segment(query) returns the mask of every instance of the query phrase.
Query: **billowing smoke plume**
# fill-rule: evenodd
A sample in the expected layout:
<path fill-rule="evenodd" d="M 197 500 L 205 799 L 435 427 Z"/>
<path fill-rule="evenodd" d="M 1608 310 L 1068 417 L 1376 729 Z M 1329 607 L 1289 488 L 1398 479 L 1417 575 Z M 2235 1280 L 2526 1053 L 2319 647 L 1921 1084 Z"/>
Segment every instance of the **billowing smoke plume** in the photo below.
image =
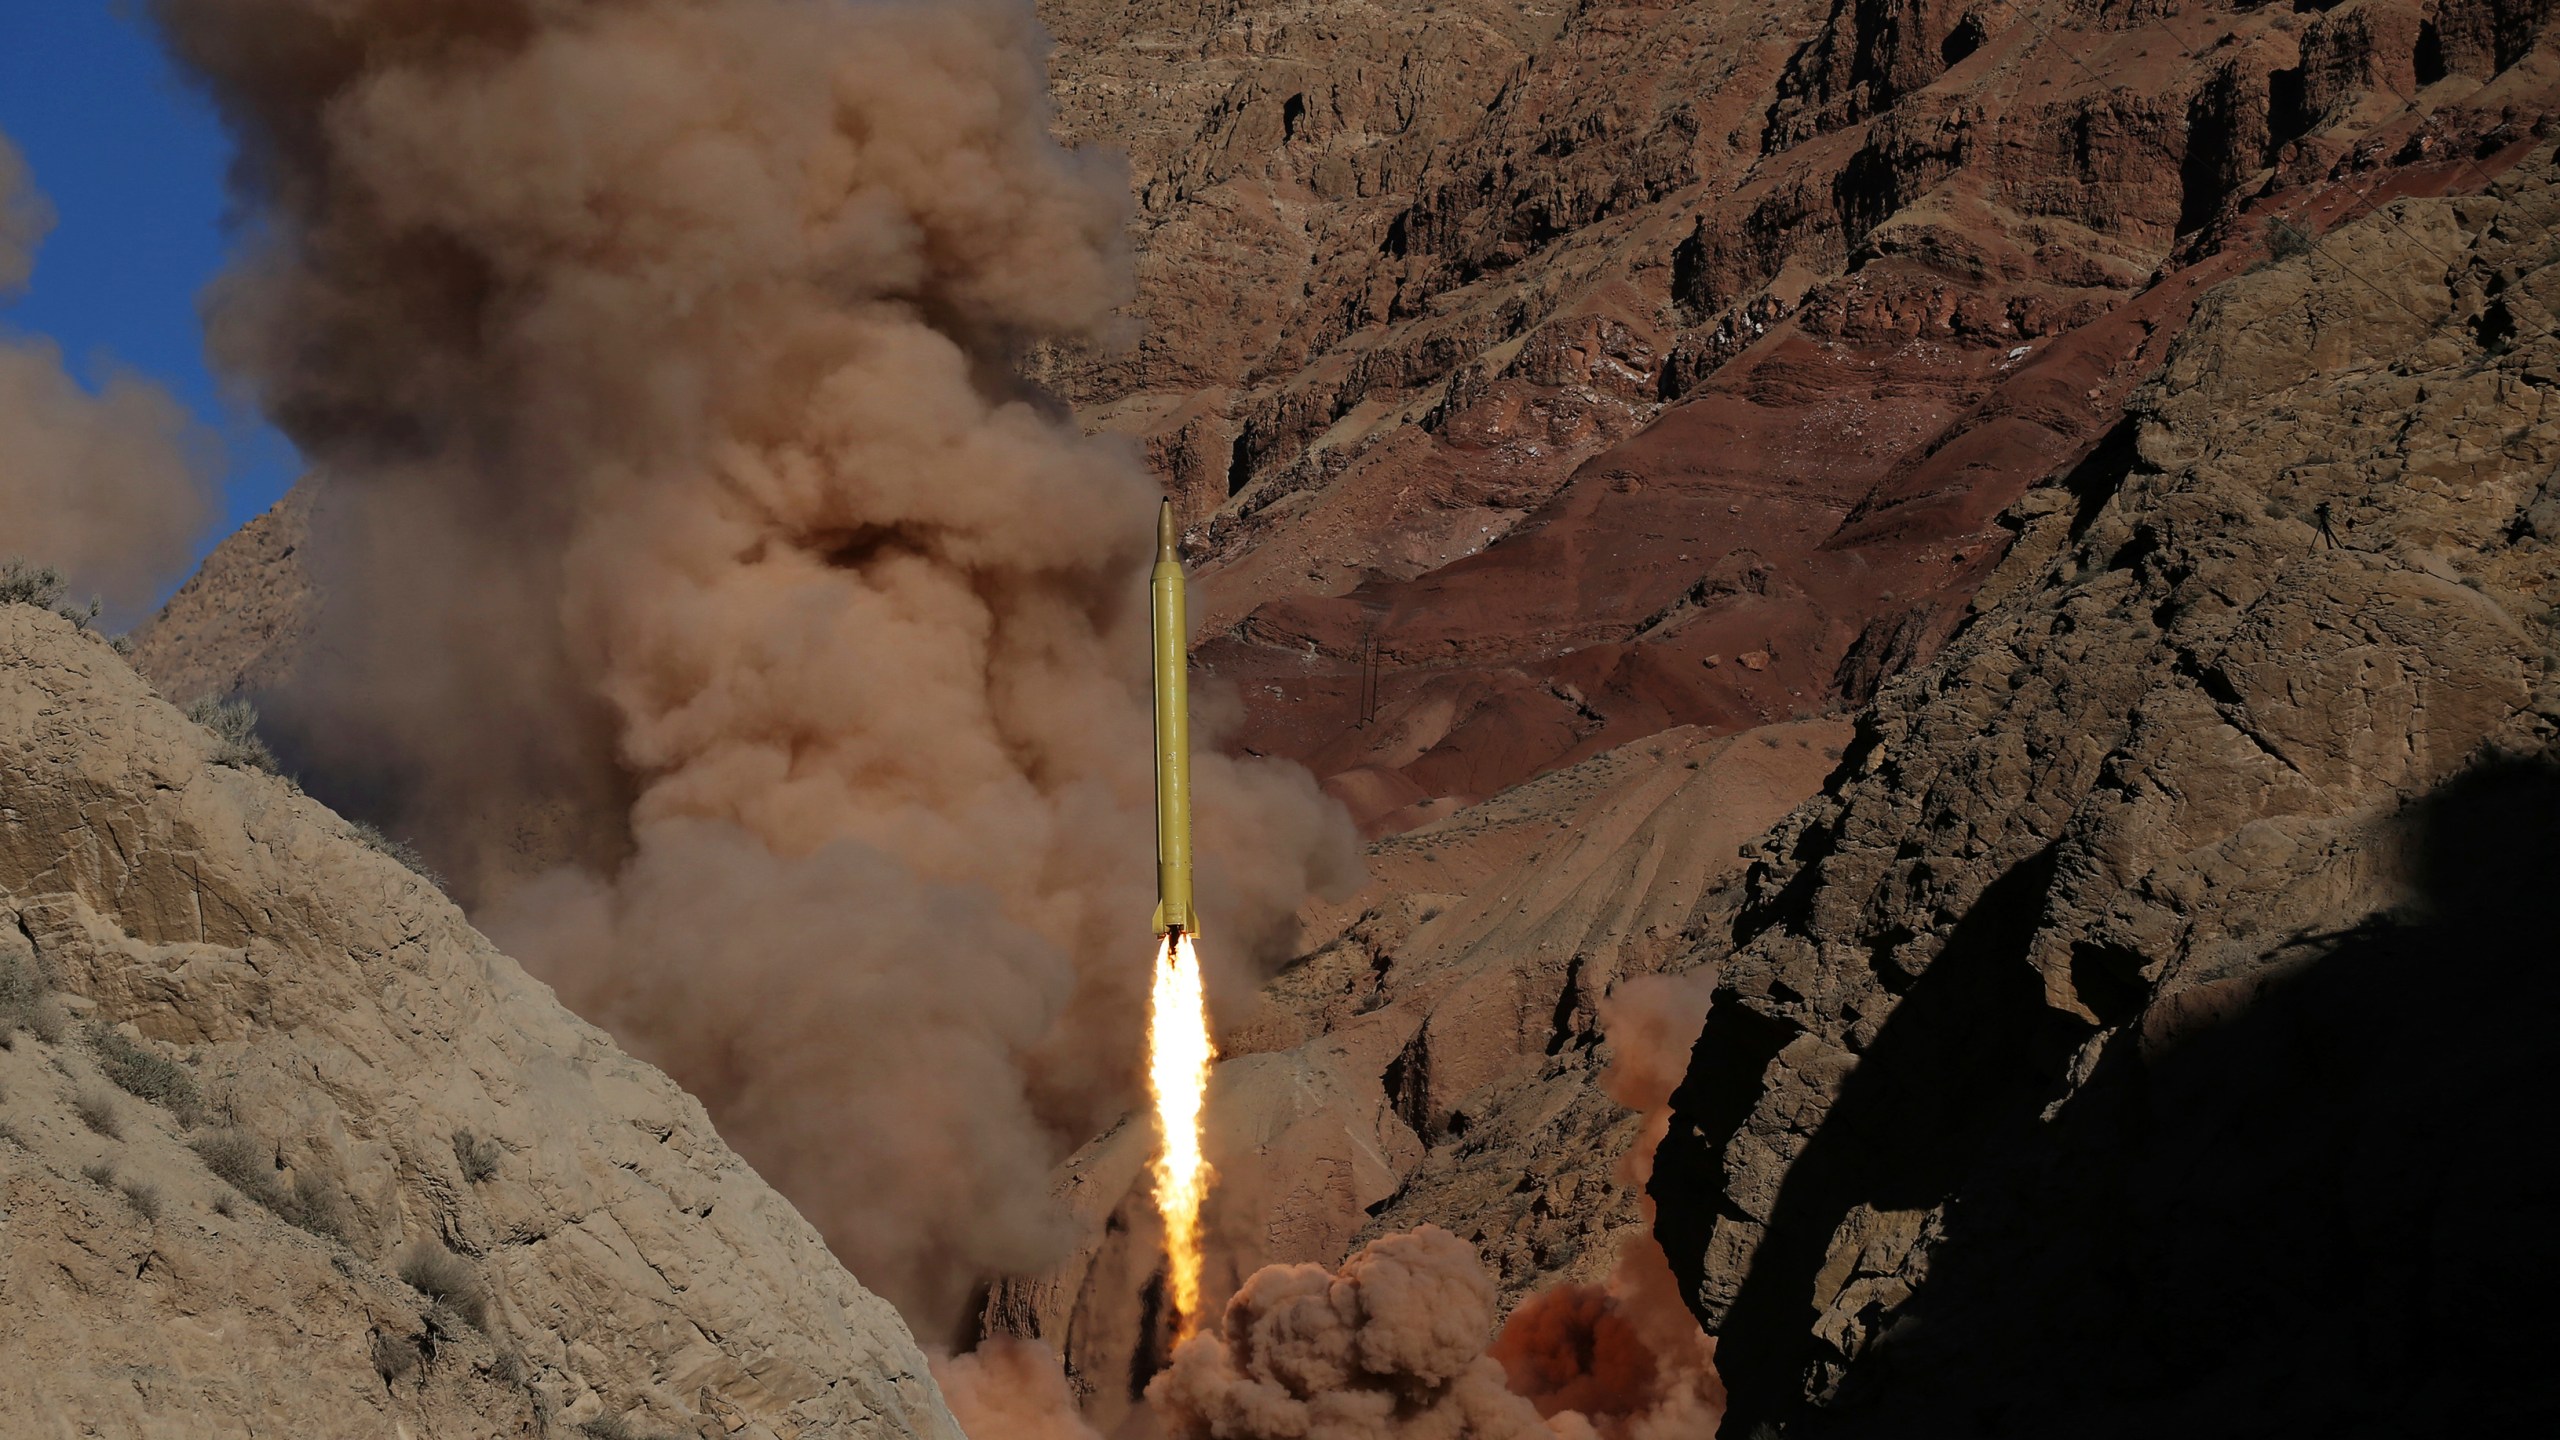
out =
<path fill-rule="evenodd" d="M 974 1440 L 1102 1440 L 1098 1432 L 1081 1418 L 1072 1390 L 1054 1353 L 1038 1342 L 1000 1336 L 987 1339 L 969 1354 L 933 1361 L 933 1373 L 962 1431 Z"/>
<path fill-rule="evenodd" d="M 1178 1347 L 1172 1365 L 1149 1385 L 1147 1398 L 1172 1435 L 1223 1440 L 1383 1440 L 1394 1437 L 1548 1437 L 1535 1407 L 1507 1388 L 1503 1367 L 1485 1353 L 1495 1317 L 1496 1289 L 1470 1245 L 1429 1225 L 1371 1242 L 1336 1273 L 1314 1265 L 1272 1265 L 1255 1272 L 1232 1297 L 1219 1324 Z"/>
<path fill-rule="evenodd" d="M 242 186 L 272 243 L 224 286 L 212 311 L 216 351 L 332 479 L 316 563 L 330 616 L 297 692 L 268 699 L 323 790 L 386 812 L 458 876 L 487 926 L 582 1009 L 704 1097 L 725 1132 L 921 1330 L 945 1333 L 985 1274 L 1043 1264 L 1061 1241 L 1044 1200 L 1047 1167 L 1135 1096 L 1152 908 L 1143 623 L 1152 487 L 1128 448 L 1088 439 L 1015 386 L 1009 360 L 1029 340 L 1097 331 L 1126 296 L 1122 181 L 1050 140 L 1039 30 L 1021 0 L 156 0 L 152 9 L 242 139 Z M 1215 954 L 1232 964 L 1350 861 L 1348 831 L 1298 773 L 1219 762 L 1199 769 Z"/>
<path fill-rule="evenodd" d="M 119 620 L 132 618 L 155 598 L 158 588 L 182 570 L 210 516 L 215 443 L 163 389 L 137 377 L 119 374 L 94 396 L 65 370 L 58 349 L 46 339 L 0 334 L 0 555 L 62 570 L 75 597 L 98 595 Z M 38 246 L 53 224 L 53 212 L 32 185 L 22 155 L 5 136 L 0 136 L 0 299 L 16 294 L 29 280 Z"/>
<path fill-rule="evenodd" d="M 1428 1225 L 1374 1242 L 1335 1273 L 1313 1265 L 1269 1266 L 1246 1279 L 1218 1324 L 1177 1349 L 1173 1364 L 1148 1389 L 1149 1402 L 1171 1433 L 1186 1440 L 1700 1440 L 1716 1432 L 1726 1397 L 1713 1365 L 1714 1346 L 1684 1305 L 1662 1249 L 1647 1235 L 1627 1242 L 1606 1284 L 1552 1286 L 1523 1302 L 1494 1336 L 1496 1289 L 1470 1245 Z M 1667 1124 L 1670 1098 L 1704 1022 L 1712 971 L 1632 980 L 1602 1002 L 1600 1018 L 1613 1055 L 1602 1081 L 1613 1099 L 1646 1117 L 1620 1171 L 1639 1190 Z"/>

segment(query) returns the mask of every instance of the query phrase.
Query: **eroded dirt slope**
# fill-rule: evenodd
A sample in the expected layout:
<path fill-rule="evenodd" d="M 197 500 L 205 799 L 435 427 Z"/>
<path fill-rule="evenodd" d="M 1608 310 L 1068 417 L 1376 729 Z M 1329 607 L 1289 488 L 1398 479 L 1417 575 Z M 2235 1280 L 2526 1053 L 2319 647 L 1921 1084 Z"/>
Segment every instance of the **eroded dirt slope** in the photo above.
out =
<path fill-rule="evenodd" d="M 426 881 L 278 777 L 220 759 L 223 743 L 163 701 L 98 637 L 31 606 L 0 605 L 0 1136 L 0 1430 L 17 1433 L 545 1436 L 622 1422 L 625 1434 L 959 1438 L 904 1324 L 832 1259 L 816 1231 L 722 1144 L 697 1101 L 560 1007 Z"/>

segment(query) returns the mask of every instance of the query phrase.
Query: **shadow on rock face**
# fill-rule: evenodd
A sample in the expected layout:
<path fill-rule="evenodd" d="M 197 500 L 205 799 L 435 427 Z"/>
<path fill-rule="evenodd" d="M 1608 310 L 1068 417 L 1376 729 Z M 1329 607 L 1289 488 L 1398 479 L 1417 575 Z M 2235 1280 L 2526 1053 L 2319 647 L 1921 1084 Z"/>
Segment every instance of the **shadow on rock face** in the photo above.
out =
<path fill-rule="evenodd" d="M 2418 898 L 2346 932 L 2299 941 L 2207 984 L 2161 995 L 2112 1035 L 2069 1103 L 2045 1114 L 2073 1051 L 2093 1032 L 2043 1007 L 2023 954 L 2042 900 L 2041 856 L 2003 878 L 1895 1009 L 1783 1185 L 1764 1241 L 1724 1326 L 1719 1361 L 1733 1396 L 1729 1436 L 2209 1436 L 2518 1433 L 2559 1406 L 2548 1386 L 2560 1283 L 2553 1029 L 2560 998 L 2560 764 L 2548 757 L 2477 768 L 2412 806 L 2403 833 Z M 1658 1173 L 1655 1193 L 1670 1212 L 1709 1179 Z M 1941 1220 L 1896 1239 L 1895 1216 L 1946 1202 Z M 1859 1333 L 1837 1348 L 1844 1315 Z"/>

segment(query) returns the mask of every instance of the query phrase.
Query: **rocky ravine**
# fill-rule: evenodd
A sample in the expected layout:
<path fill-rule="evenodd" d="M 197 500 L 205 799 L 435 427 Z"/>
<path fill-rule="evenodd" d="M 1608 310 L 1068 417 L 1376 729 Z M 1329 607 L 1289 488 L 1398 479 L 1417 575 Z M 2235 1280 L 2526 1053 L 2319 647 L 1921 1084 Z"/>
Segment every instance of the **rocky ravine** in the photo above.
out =
<path fill-rule="evenodd" d="M 1791 1435 L 2513 1433 L 2551 1412 L 2536 1388 L 2560 1263 L 2548 1226 L 2560 1170 L 2536 1135 L 2559 1096 L 2547 1063 L 2560 811 L 2560 184 L 2547 147 L 2480 199 L 2403 201 L 2337 230 L 2314 252 L 2221 286 L 2129 414 L 2127 442 L 2012 510 L 2021 538 L 1985 591 L 1995 597 L 1934 665 L 1889 685 L 1859 721 L 1844 777 L 1761 842 L 1715 997 L 1654 1181 L 1662 1238 L 1720 1348 L 1736 1435 L 1773 1423 Z"/>
<path fill-rule="evenodd" d="M 834 1262 L 814 1229 L 727 1149 L 694 1099 L 564 1010 L 427 883 L 282 779 L 257 771 L 163 701 L 101 640 L 38 608 L 0 605 L 0 1247 L 0 1429 L 12 1434 L 543 1436 L 567 1434 L 960 1438 L 900 1319 Z"/>

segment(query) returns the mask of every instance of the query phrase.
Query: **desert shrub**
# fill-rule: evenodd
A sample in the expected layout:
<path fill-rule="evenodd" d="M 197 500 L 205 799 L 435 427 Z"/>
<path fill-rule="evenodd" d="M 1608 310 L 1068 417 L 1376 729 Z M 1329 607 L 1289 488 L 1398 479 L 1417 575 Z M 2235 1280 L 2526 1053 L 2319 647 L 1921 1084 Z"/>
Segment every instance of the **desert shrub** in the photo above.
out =
<path fill-rule="evenodd" d="M 92 1087 L 80 1091 L 75 1098 L 74 1111 L 87 1127 L 98 1134 L 112 1138 L 120 1138 L 120 1123 L 117 1117 L 112 1096 L 103 1089 Z"/>
<path fill-rule="evenodd" d="M 104 1161 L 98 1161 L 81 1166 L 81 1173 L 87 1180 L 103 1189 L 114 1188 L 116 1173 L 112 1164 Z"/>
<path fill-rule="evenodd" d="M 594 1440 L 668 1440 L 661 1432 L 645 1428 L 621 1416 L 607 1414 L 594 1417 L 578 1426 L 580 1433 Z"/>
<path fill-rule="evenodd" d="M 519 1350 L 502 1343 L 497 1349 L 488 1373 L 503 1384 L 522 1387 L 532 1379 L 531 1369 Z"/>
<path fill-rule="evenodd" d="M 85 607 L 77 605 L 60 605 L 55 607 L 56 614 L 68 620 L 85 633 L 102 613 L 102 601 L 94 596 Z"/>
<path fill-rule="evenodd" d="M 216 1214 L 225 1218 L 235 1218 L 237 1213 L 237 1198 L 234 1192 L 227 1189 L 217 1193 L 212 1202 L 211 1207 Z"/>
<path fill-rule="evenodd" d="M 15 1035 L 22 1027 L 49 1043 L 59 1043 L 67 1031 L 69 1020 L 49 991 L 39 968 L 16 955 L 0 956 L 0 1049 L 13 1048 Z"/>
<path fill-rule="evenodd" d="M 2316 239 L 2308 230 L 2297 226 L 2281 217 L 2270 217 L 2264 229 L 2264 237 L 2269 259 L 2279 263 L 2311 252 L 2316 246 Z"/>
<path fill-rule="evenodd" d="M 24 1139 L 13 1123 L 0 1119 L 0 1140 L 23 1149 L 28 1148 Z"/>
<path fill-rule="evenodd" d="M 130 1206 L 145 1220 L 156 1221 L 162 1213 L 162 1204 L 160 1194 L 156 1186 L 143 1181 L 126 1181 L 118 1188 Z"/>
<path fill-rule="evenodd" d="M 379 853 L 393 859 L 440 890 L 444 887 L 444 878 L 430 866 L 421 852 L 408 842 L 390 837 L 368 821 L 349 821 L 350 828 L 360 842 Z"/>
<path fill-rule="evenodd" d="M 183 1123 L 193 1126 L 202 1115 L 201 1094 L 185 1067 L 144 1048 L 104 1025 L 92 1024 L 87 1035 L 105 1076 L 120 1088 L 137 1097 L 168 1109 Z"/>
<path fill-rule="evenodd" d="M 473 1264 L 435 1241 L 421 1241 L 410 1249 L 401 1262 L 398 1273 L 401 1279 L 421 1294 L 452 1309 L 473 1328 L 486 1330 L 487 1299 Z"/>
<path fill-rule="evenodd" d="M 310 1234 L 342 1243 L 348 1238 L 349 1222 L 345 1198 L 334 1185 L 307 1169 L 296 1173 L 291 1194 L 291 1207 L 278 1213 Z"/>
<path fill-rule="evenodd" d="M 198 1137 L 191 1147 L 211 1172 L 234 1189 L 285 1220 L 317 1236 L 343 1242 L 348 1228 L 345 1200 L 330 1183 L 309 1168 L 297 1172 L 289 1189 L 280 1181 L 270 1149 L 243 1131 L 225 1130 Z"/>
<path fill-rule="evenodd" d="M 51 608 L 59 603 L 63 594 L 64 581 L 59 572 L 49 567 L 32 567 L 25 560 L 13 558 L 0 563 L 0 604 L 21 604 Z"/>
<path fill-rule="evenodd" d="M 461 1172 L 469 1183 L 478 1184 L 496 1177 L 503 1154 L 503 1148 L 494 1139 L 480 1136 L 466 1128 L 455 1131 L 452 1137 L 452 1145 Z"/>
<path fill-rule="evenodd" d="M 420 1348 L 413 1339 L 385 1334 L 376 1334 L 371 1347 L 371 1362 L 386 1386 L 417 1369 L 422 1359 Z"/>
<path fill-rule="evenodd" d="M 186 711 L 186 718 L 213 733 L 218 743 L 212 759 L 215 764 L 274 773 L 280 768 L 274 754 L 257 733 L 258 716 L 254 707 L 244 699 L 221 700 L 206 696 L 192 703 Z"/>

